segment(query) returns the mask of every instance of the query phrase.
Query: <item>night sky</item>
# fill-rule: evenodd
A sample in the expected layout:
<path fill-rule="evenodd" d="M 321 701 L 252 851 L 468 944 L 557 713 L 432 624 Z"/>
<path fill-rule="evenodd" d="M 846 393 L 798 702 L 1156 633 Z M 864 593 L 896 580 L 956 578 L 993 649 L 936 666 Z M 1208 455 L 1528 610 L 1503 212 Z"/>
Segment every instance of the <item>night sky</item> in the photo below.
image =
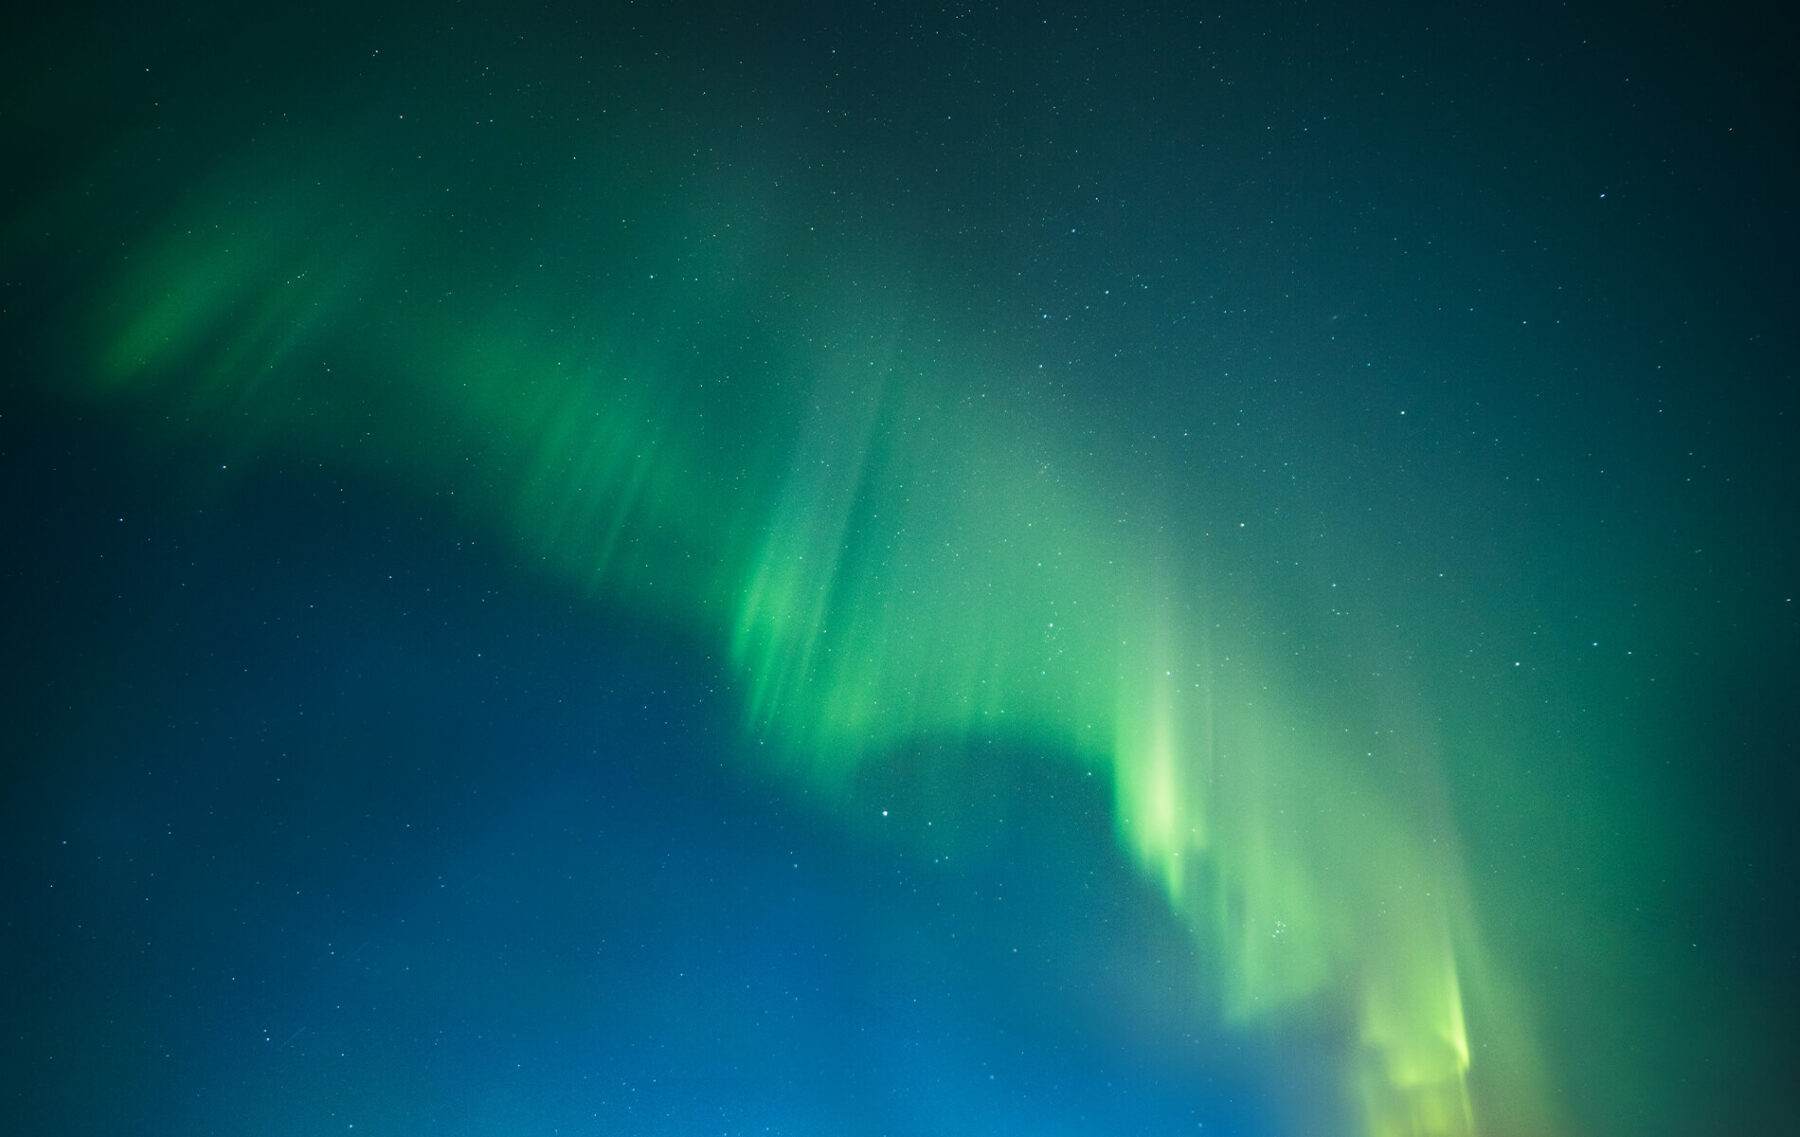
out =
<path fill-rule="evenodd" d="M 1800 357 L 1800 97 L 1774 6 L 1711 4 L 758 5 L 370 3 L 274 10 L 247 4 L 73 5 L 0 17 L 0 900 L 0 1127 L 23 1134 L 1232 1135 L 1239 1137 L 1628 1137 L 1790 1131 L 1800 1113 L 1800 897 L 1794 360 Z"/>

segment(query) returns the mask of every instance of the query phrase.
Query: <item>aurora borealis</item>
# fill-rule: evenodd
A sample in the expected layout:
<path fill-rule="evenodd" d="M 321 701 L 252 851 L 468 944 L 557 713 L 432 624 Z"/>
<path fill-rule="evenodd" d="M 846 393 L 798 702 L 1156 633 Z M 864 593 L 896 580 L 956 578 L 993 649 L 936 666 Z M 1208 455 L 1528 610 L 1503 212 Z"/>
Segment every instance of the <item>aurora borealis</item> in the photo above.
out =
<path fill-rule="evenodd" d="M 1006 8 L 653 9 L 604 4 L 534 9 L 378 5 L 279 15 L 205 7 L 48 15 L 6 37 L 4 274 L 11 685 L 7 794 L 8 1108 L 37 1132 L 1348 1134 L 1387 1137 L 1773 1132 L 1792 1114 L 1792 708 L 1792 90 L 1753 24 L 1588 9 Z"/>

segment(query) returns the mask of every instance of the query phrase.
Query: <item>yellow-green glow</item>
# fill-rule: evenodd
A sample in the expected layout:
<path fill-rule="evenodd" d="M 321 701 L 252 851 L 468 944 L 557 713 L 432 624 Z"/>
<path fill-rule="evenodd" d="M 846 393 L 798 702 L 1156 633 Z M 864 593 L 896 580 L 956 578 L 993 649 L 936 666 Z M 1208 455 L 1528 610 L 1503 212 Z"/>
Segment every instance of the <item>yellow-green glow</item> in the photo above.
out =
<path fill-rule="evenodd" d="M 434 260 L 413 250 L 432 238 L 341 207 L 351 175 L 296 181 L 253 167 L 221 177 L 122 266 L 89 343 L 84 392 L 139 417 L 147 434 L 291 457 L 380 479 L 447 503 L 576 594 L 659 621 L 728 660 L 741 690 L 746 733 L 767 740 L 791 775 L 834 793 L 866 762 L 901 762 L 920 740 L 1007 738 L 1110 773 L 1119 844 L 1218 968 L 1221 1015 L 1247 1029 L 1271 1029 L 1315 1006 L 1349 1018 L 1340 1078 L 1368 1137 L 1454 1137 L 1483 1130 L 1484 1103 L 1469 1088 L 1487 1054 L 1501 1073 L 1483 1084 L 1511 1117 L 1540 1117 L 1528 1032 L 1491 1009 L 1492 1036 L 1472 1039 L 1465 999 L 1505 1004 L 1464 895 L 1453 842 L 1420 789 L 1369 758 L 1402 751 L 1429 783 L 1430 738 L 1376 709 L 1316 706 L 1253 627 L 1254 596 L 1207 581 L 1201 566 L 1130 513 L 1131 473 L 1108 469 L 1073 443 L 1079 425 L 980 394 L 1026 369 L 1005 345 L 979 344 L 910 289 L 840 265 L 769 258 L 791 235 L 748 203 L 600 246 L 623 267 L 590 288 L 543 281 L 519 258 Z M 680 230 L 713 235 L 708 252 L 669 271 Z M 620 187 L 600 180 L 583 195 L 627 210 Z"/>

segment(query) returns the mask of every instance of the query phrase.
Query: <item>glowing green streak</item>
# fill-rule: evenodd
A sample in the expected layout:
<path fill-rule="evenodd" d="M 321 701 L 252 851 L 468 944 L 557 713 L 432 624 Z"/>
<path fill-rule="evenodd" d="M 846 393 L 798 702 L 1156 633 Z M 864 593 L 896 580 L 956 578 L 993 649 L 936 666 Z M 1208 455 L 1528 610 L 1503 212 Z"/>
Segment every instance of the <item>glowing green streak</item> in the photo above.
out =
<path fill-rule="evenodd" d="M 226 180 L 122 270 L 103 309 L 89 371 L 92 393 L 136 409 L 151 428 L 344 466 L 450 499 L 568 586 L 724 646 L 744 691 L 746 722 L 817 788 L 842 789 L 863 761 L 904 761 L 908 744 L 929 738 L 1011 737 L 1111 770 L 1119 841 L 1221 969 L 1227 1018 L 1273 1024 L 1312 1005 L 1334 1008 L 1352 1023 L 1343 1076 L 1371 1137 L 1474 1133 L 1467 995 L 1478 998 L 1498 1072 L 1492 1091 L 1522 1131 L 1543 1131 L 1530 1046 L 1479 943 L 1449 833 L 1407 786 L 1384 783 L 1364 760 L 1373 736 L 1429 765 L 1428 738 L 1368 713 L 1346 717 L 1309 707 L 1250 633 L 1233 631 L 1241 606 L 1103 503 L 1101 477 L 1038 423 L 967 396 L 999 361 L 960 353 L 900 289 L 850 280 L 823 262 L 786 270 L 814 281 L 803 297 L 783 298 L 708 266 L 757 263 L 758 245 L 741 231 L 661 284 L 635 268 L 588 290 L 451 263 L 409 271 L 412 236 L 336 206 L 360 188 L 347 174 L 299 188 L 254 168 Z M 622 264 L 653 263 L 674 245 L 651 236 L 609 247 Z M 706 216 L 694 231 L 725 232 L 730 220 Z"/>

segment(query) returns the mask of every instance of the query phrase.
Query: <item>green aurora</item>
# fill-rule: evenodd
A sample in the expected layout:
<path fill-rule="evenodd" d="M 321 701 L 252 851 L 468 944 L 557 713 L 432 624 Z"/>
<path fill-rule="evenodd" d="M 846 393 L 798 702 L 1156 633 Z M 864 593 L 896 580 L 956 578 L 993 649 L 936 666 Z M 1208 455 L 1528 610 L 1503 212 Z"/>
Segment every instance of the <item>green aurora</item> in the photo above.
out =
<path fill-rule="evenodd" d="M 476 268 L 406 254 L 442 236 L 398 234 L 343 204 L 387 195 L 334 179 L 307 186 L 254 162 L 205 183 L 194 204 L 151 227 L 99 307 L 83 387 L 171 437 L 390 479 L 423 494 L 454 495 L 472 522 L 517 546 L 522 558 L 598 603 L 654 618 L 727 657 L 744 693 L 746 732 L 771 741 L 783 767 L 832 798 L 850 798 L 862 764 L 900 762 L 919 740 L 1004 738 L 1095 767 L 1113 780 L 1119 840 L 1222 970 L 1224 1016 L 1249 1025 L 1331 1004 L 1353 1022 L 1345 1069 L 1370 1136 L 1472 1132 L 1466 999 L 1481 1007 L 1495 1097 L 1540 1132 L 1533 1054 L 1475 927 L 1448 829 L 1416 788 L 1367 767 L 1368 738 L 1429 771 L 1429 741 L 1410 723 L 1309 700 L 1256 634 L 1250 602 L 1216 585 L 1145 521 L 1110 509 L 1093 488 L 1121 474 L 1090 468 L 1048 422 L 960 395 L 1021 364 L 977 347 L 906 285 L 830 264 L 789 268 L 813 295 L 770 295 L 755 258 L 796 238 L 762 201 L 721 213 L 680 205 L 687 233 L 526 235 L 576 261 L 667 269 L 592 288 L 495 286 Z M 581 192 L 622 212 L 620 188 L 602 183 Z"/>
<path fill-rule="evenodd" d="M 248 139 L 215 151 L 110 220 L 53 192 L 17 214 L 4 237 L 9 266 L 42 261 L 71 228 L 92 224 L 82 283 L 52 323 L 58 401 L 127 422 L 147 452 L 219 467 L 197 494 L 227 493 L 235 472 L 261 465 L 385 483 L 458 518 L 472 539 L 505 545 L 520 571 L 721 663 L 741 697 L 744 749 L 852 831 L 883 825 L 876 797 L 926 748 L 944 746 L 978 764 L 996 740 L 1109 780 L 1118 845 L 1206 957 L 1222 1021 L 1263 1038 L 1322 1029 L 1335 1039 L 1336 1067 L 1317 1072 L 1365 1137 L 1571 1132 L 1546 1044 L 1527 932 L 1495 936 L 1495 912 L 1531 910 L 1515 877 L 1474 886 L 1450 767 L 1522 768 L 1498 755 L 1552 742 L 1572 753 L 1619 735 L 1618 719 L 1545 727 L 1581 695 L 1513 672 L 1523 632 L 1491 646 L 1480 691 L 1445 678 L 1508 600 L 1395 551 L 1375 518 L 1337 522 L 1335 490 L 1268 501 L 1219 463 L 1173 480 L 1157 446 L 1131 447 L 1102 390 L 1033 398 L 1047 349 L 1037 328 L 1009 333 L 932 286 L 936 255 L 914 252 L 905 226 L 846 228 L 832 177 L 783 167 L 703 120 L 662 132 L 651 115 L 489 127 L 475 105 L 350 91 L 310 115 L 262 113 Z M 92 162 L 116 172 L 149 143 L 130 135 Z M 1561 901 L 1544 898 L 1524 922 L 1539 929 L 1563 921 Z M 966 787 L 940 776 L 925 792 L 951 803 Z M 1197 429 L 1192 446 L 1220 448 L 1228 431 Z"/>

